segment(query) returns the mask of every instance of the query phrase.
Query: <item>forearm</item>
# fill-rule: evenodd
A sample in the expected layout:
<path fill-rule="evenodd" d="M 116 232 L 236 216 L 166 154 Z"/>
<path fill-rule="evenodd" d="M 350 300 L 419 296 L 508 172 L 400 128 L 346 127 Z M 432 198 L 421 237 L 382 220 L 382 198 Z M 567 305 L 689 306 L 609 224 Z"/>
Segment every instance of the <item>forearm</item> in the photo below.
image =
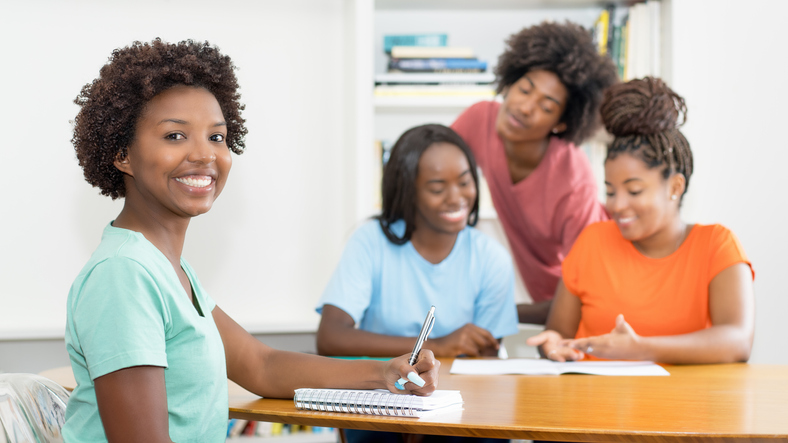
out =
<path fill-rule="evenodd" d="M 289 398 L 293 397 L 295 389 L 302 388 L 370 389 L 386 388 L 384 377 L 384 368 L 385 362 L 366 360 L 341 360 L 300 353 L 271 349 L 262 356 L 259 373 L 264 375 L 264 380 L 259 383 L 255 393 L 264 397 Z"/>
<path fill-rule="evenodd" d="M 388 357 L 397 356 L 411 352 L 415 341 L 415 337 L 403 337 L 378 334 L 350 327 L 325 327 L 321 325 L 317 337 L 317 350 L 320 355 L 353 356 L 365 356 Z M 424 346 L 429 348 L 428 343 Z"/>
<path fill-rule="evenodd" d="M 546 324 L 551 304 L 551 300 L 539 302 L 529 304 L 521 304 L 517 305 L 519 323 L 524 323 L 542 325 Z"/>
<path fill-rule="evenodd" d="M 718 325 L 702 330 L 686 334 L 671 336 L 639 337 L 640 355 L 633 357 L 641 359 L 674 364 L 698 364 L 744 362 L 749 359 L 752 346 L 752 335 L 742 327 L 731 325 Z"/>

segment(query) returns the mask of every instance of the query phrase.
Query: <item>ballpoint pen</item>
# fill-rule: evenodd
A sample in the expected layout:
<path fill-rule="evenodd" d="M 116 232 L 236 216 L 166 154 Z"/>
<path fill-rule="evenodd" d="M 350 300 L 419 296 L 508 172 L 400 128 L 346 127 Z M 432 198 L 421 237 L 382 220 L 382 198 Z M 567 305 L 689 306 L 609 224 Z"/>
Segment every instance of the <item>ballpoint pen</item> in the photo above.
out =
<path fill-rule="evenodd" d="M 434 312 L 436 307 L 433 305 L 428 312 L 410 356 L 409 359 L 409 363 L 412 367 L 417 362 L 419 354 L 424 343 L 427 339 L 434 325 L 435 319 Z M 404 391 L 404 384 L 408 382 L 408 380 L 404 378 L 400 378 L 394 385 L 399 389 Z M 419 381 L 420 379 L 417 374 L 413 373 L 417 378 Z M 416 382 L 413 380 L 409 380 L 411 381 Z"/>

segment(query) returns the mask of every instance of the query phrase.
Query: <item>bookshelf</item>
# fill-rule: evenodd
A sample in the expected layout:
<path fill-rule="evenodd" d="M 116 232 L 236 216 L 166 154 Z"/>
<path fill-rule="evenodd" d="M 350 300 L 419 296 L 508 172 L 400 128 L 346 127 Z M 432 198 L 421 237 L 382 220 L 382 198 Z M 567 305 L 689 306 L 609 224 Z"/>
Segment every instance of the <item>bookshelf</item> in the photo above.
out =
<path fill-rule="evenodd" d="M 353 25 L 347 27 L 348 66 L 352 66 L 349 86 L 353 99 L 348 101 L 348 115 L 354 117 L 350 123 L 350 189 L 354 190 L 351 207 L 352 219 L 357 222 L 378 212 L 375 202 L 379 186 L 379 160 L 373 147 L 376 140 L 395 141 L 403 131 L 413 126 L 426 123 L 450 124 L 468 106 L 478 101 L 489 100 L 492 96 L 410 95 L 375 95 L 374 84 L 386 71 L 387 59 L 383 49 L 383 35 L 444 33 L 448 35 L 448 45 L 473 47 L 479 59 L 488 62 L 488 72 L 492 72 L 507 37 L 525 27 L 547 20 L 559 21 L 570 20 L 590 29 L 606 5 L 628 6 L 632 1 L 566 0 L 356 0 L 350 2 L 348 13 Z M 660 11 L 661 24 L 659 57 L 662 67 L 661 76 L 670 80 L 670 16 L 671 0 L 662 0 Z M 603 172 L 601 163 L 604 153 L 603 143 L 598 142 L 584 148 L 594 166 L 594 172 L 601 185 Z M 497 217 L 488 196 L 481 190 L 482 218 L 491 219 Z M 600 199 L 605 189 L 600 185 Z M 596 140 L 605 140 L 602 133 Z"/>

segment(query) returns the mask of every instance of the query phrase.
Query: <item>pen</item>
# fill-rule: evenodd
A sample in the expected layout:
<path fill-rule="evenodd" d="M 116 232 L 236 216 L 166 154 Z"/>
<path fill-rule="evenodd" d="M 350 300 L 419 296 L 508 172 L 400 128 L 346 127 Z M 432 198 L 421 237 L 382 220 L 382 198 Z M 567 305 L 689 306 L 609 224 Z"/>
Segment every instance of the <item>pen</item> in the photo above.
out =
<path fill-rule="evenodd" d="M 435 319 L 434 312 L 436 307 L 433 305 L 428 312 L 410 356 L 409 363 L 412 367 L 417 362 L 419 354 L 424 343 L 427 339 L 434 325 Z M 404 390 L 404 385 L 408 380 L 401 378 L 394 384 L 399 389 Z"/>

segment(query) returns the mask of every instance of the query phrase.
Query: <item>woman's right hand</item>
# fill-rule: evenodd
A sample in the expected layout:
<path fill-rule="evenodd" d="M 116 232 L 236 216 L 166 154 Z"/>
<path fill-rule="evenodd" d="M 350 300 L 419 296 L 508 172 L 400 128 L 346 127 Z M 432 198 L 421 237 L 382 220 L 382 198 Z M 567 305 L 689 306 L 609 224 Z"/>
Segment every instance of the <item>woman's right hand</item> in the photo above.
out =
<path fill-rule="evenodd" d="M 418 361 L 411 367 L 408 362 L 410 354 L 404 355 L 388 361 L 384 367 L 384 375 L 386 388 L 395 393 L 428 396 L 437 388 L 440 363 L 435 357 L 431 350 L 423 349 L 419 352 Z M 400 385 L 398 381 L 402 379 L 406 380 L 405 384 Z"/>
<path fill-rule="evenodd" d="M 558 332 L 551 330 L 546 330 L 534 336 L 529 338 L 525 342 L 530 346 L 538 346 L 542 357 L 547 358 L 551 360 L 560 362 L 581 360 L 585 357 L 583 352 L 568 346 L 569 340 L 562 337 Z"/>
<path fill-rule="evenodd" d="M 497 355 L 499 344 L 497 339 L 487 330 L 471 323 L 468 323 L 449 334 L 443 337 L 432 339 L 425 343 L 425 347 L 430 347 L 437 356 L 442 357 L 449 357 L 466 356 L 470 357 L 487 356 L 493 356 Z"/>

